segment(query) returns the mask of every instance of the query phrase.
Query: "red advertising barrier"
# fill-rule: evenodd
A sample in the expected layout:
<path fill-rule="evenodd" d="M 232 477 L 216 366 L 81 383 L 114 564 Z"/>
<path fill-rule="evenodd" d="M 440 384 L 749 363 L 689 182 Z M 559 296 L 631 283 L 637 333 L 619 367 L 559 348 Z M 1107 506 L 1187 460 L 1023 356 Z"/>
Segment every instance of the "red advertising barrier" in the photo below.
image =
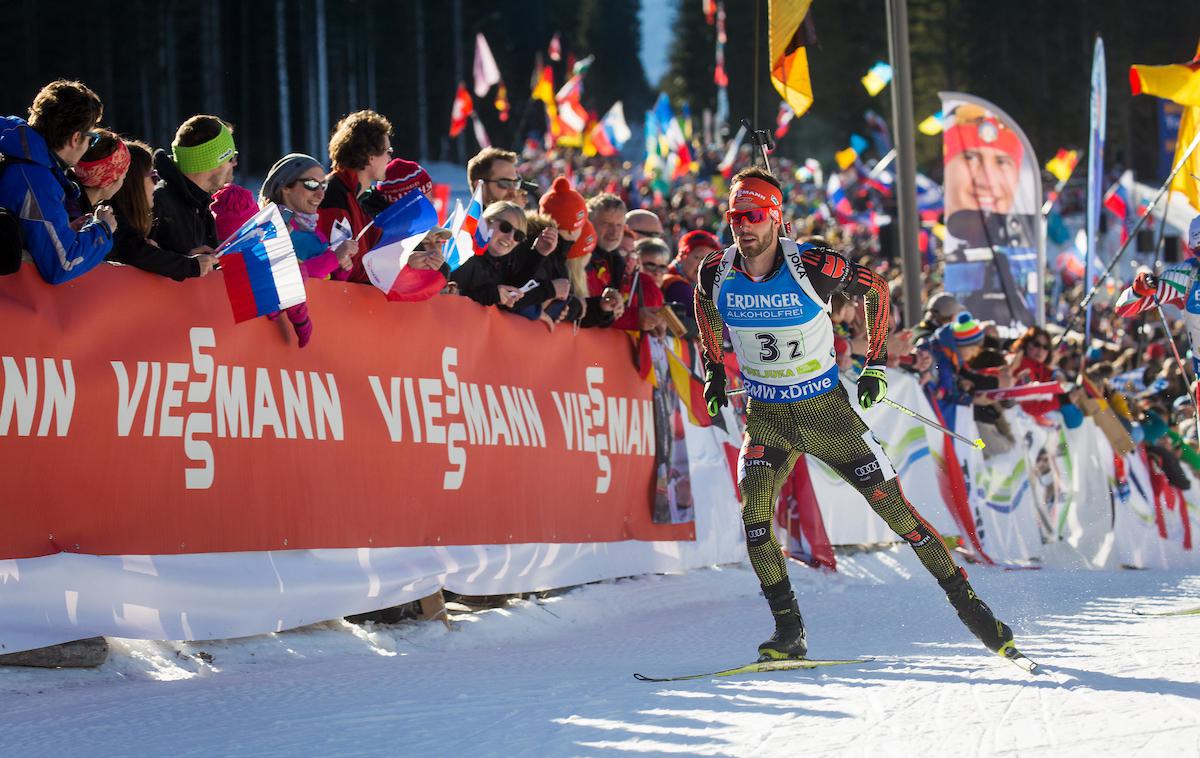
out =
<path fill-rule="evenodd" d="M 234 324 L 219 274 L 181 284 L 128 268 L 103 267 L 67 284 L 51 288 L 28 263 L 17 275 L 0 278 L 0 459 L 5 478 L 0 507 L 0 558 L 30 557 L 64 551 L 97 554 L 159 554 L 321 548 L 591 542 L 694 539 L 693 524 L 659 525 L 650 522 L 655 437 L 649 386 L 639 380 L 624 332 L 557 330 L 449 295 L 414 304 L 390 303 L 371 286 L 306 280 L 315 336 L 304 350 L 296 348 L 285 319 Z"/>

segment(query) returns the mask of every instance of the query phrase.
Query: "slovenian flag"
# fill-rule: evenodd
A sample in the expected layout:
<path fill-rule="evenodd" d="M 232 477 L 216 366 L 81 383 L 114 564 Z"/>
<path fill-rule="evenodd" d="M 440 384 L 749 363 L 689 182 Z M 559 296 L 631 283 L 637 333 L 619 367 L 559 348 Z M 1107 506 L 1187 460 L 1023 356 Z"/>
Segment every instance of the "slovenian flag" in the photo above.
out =
<path fill-rule="evenodd" d="M 304 302 L 306 297 L 302 276 L 288 229 L 276 205 L 272 202 L 246 222 L 218 248 L 223 277 L 236 323 L 273 313 Z"/>
<path fill-rule="evenodd" d="M 377 216 L 373 223 L 382 233 L 377 245 L 363 256 L 363 265 L 370 281 L 392 301 L 409 301 L 424 300 L 440 291 L 445 285 L 445 278 L 438 269 L 413 269 L 407 266 L 409 259 L 429 233 L 437 227 L 437 214 L 432 204 L 418 188 L 405 194 Z"/>
<path fill-rule="evenodd" d="M 456 210 L 446 222 L 451 232 L 451 238 L 443 245 L 443 256 L 452 271 L 456 269 L 472 256 L 482 254 L 490 241 L 491 233 L 487 223 L 483 219 L 482 191 L 483 181 L 478 181 L 468 206 L 465 210 L 456 202 Z"/>

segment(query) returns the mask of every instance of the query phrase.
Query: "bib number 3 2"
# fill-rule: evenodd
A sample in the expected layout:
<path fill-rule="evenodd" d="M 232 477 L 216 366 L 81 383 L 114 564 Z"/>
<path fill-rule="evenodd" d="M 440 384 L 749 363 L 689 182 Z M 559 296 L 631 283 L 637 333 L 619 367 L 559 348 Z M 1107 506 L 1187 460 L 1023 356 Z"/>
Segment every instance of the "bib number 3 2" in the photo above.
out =
<path fill-rule="evenodd" d="M 777 336 L 772 333 L 755 333 L 754 338 L 759 342 L 759 361 L 764 362 L 774 362 L 780 359 L 781 353 Z M 784 349 L 789 360 L 797 360 L 804 356 L 802 340 L 796 339 L 794 340 L 785 340 Z"/>

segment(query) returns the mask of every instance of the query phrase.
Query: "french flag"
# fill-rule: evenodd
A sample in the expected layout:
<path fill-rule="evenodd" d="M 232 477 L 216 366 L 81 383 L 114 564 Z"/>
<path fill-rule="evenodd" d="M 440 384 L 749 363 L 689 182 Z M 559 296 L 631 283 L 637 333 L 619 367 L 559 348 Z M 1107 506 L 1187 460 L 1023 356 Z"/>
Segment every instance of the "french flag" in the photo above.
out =
<path fill-rule="evenodd" d="M 437 215 L 433 205 L 417 188 L 405 194 L 377 216 L 372 223 L 383 232 L 377 245 L 363 256 L 363 266 L 371 282 L 384 293 L 389 301 L 416 301 L 428 299 L 445 287 L 445 278 L 438 269 L 412 269 L 407 266 L 409 259 L 425 238 L 437 225 Z"/>
<path fill-rule="evenodd" d="M 490 241 L 491 233 L 487 223 L 483 219 L 482 191 L 483 181 L 476 183 L 474 192 L 465 211 L 457 201 L 455 213 L 446 221 L 452 235 L 443 247 L 443 257 L 452 270 L 456 269 L 472 256 L 482 254 Z"/>
<path fill-rule="evenodd" d="M 246 222 L 218 248 L 224 281 L 233 311 L 234 319 L 238 323 L 275 312 L 305 302 L 306 296 L 301 273 L 288 229 L 276 205 L 272 202 Z"/>

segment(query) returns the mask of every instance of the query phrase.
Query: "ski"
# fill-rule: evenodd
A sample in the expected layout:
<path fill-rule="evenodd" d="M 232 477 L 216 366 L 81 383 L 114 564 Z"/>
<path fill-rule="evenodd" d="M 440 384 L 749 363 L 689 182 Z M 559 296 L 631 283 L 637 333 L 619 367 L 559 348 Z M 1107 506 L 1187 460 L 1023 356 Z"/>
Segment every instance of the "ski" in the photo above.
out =
<path fill-rule="evenodd" d="M 1022 653 L 1010 642 L 998 652 L 1000 656 L 1010 661 L 1023 670 L 1030 674 L 1036 674 L 1040 673 L 1040 665 Z"/>
<path fill-rule="evenodd" d="M 655 682 L 662 682 L 691 680 L 712 677 L 725 677 L 753 673 L 799 669 L 810 669 L 829 666 L 865 663 L 874 660 L 871 658 L 835 660 L 811 659 L 787 659 L 760 661 L 733 668 L 707 673 L 667 677 L 651 677 L 636 673 L 632 674 L 638 681 Z"/>
<path fill-rule="evenodd" d="M 1159 617 L 1176 616 L 1200 615 L 1200 607 L 1186 609 L 1172 610 L 1159 612 L 1151 611 L 1144 611 L 1136 607 L 1132 609 L 1133 614 L 1144 616 L 1155 616 Z"/>

